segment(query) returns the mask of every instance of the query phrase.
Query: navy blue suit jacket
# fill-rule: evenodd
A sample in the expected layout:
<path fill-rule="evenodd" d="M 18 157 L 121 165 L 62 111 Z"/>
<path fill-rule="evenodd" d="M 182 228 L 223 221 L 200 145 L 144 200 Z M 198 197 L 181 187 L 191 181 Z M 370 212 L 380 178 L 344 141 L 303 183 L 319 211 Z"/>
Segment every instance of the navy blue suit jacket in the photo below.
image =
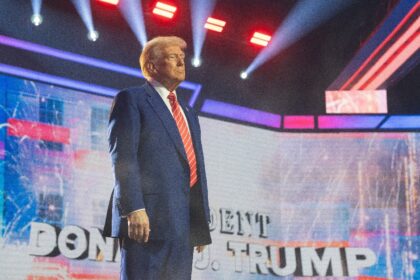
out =
<path fill-rule="evenodd" d="M 174 238 L 182 238 L 189 233 L 189 207 L 190 189 L 189 184 L 190 174 L 186 153 L 177 127 L 172 115 L 159 95 L 147 81 L 143 86 L 127 89 L 119 92 L 115 98 L 111 111 L 108 132 L 115 182 L 108 209 L 103 235 L 113 237 L 128 237 L 127 221 L 124 217 L 134 210 L 145 208 L 149 217 L 150 227 L 150 240 L 168 240 Z M 208 223 L 210 219 L 206 177 L 198 117 L 190 108 L 179 102 L 187 119 L 197 159 L 198 182 L 197 189 L 200 195 L 202 214 L 206 228 L 204 232 L 208 231 Z M 210 234 L 205 235 L 199 240 L 195 240 L 194 245 L 207 244 L 211 243 Z"/>

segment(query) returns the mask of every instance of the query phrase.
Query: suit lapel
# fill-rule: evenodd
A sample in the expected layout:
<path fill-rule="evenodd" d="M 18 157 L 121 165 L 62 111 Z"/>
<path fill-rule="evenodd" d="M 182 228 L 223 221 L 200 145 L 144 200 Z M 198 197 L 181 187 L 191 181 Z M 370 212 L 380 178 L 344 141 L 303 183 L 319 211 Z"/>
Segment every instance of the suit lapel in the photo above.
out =
<path fill-rule="evenodd" d="M 161 120 L 169 135 L 182 157 L 188 162 L 184 146 L 180 135 L 174 119 L 172 115 L 168 110 L 168 109 L 159 95 L 148 82 L 145 87 L 148 95 L 148 101 L 153 109 Z"/>

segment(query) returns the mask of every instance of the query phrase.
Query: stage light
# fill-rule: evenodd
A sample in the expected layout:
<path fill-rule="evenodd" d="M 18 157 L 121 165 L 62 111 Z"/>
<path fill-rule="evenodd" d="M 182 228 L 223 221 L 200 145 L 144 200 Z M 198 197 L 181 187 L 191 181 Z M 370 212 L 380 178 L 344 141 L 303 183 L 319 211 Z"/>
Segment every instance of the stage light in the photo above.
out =
<path fill-rule="evenodd" d="M 97 1 L 105 3 L 114 5 L 118 5 L 119 1 L 120 0 L 97 0 Z"/>
<path fill-rule="evenodd" d="M 162 2 L 157 2 L 153 11 L 154 14 L 162 16 L 170 19 L 173 18 L 174 14 L 177 9 L 176 7 Z"/>
<path fill-rule="evenodd" d="M 207 20 L 207 21 L 204 26 L 207 29 L 212 30 L 218 32 L 222 32 L 224 27 L 226 24 L 226 22 L 221 20 L 210 17 Z"/>
<path fill-rule="evenodd" d="M 270 40 L 271 40 L 271 36 L 259 32 L 255 32 L 253 35 L 253 36 L 250 41 L 251 43 L 262 46 L 267 46 Z"/>
<path fill-rule="evenodd" d="M 198 67 L 201 66 L 201 59 L 197 58 L 193 58 L 192 60 L 192 64 L 194 67 Z"/>
<path fill-rule="evenodd" d="M 99 37 L 99 33 L 95 30 L 91 30 L 93 31 L 88 32 L 88 35 L 87 36 L 90 41 L 95 42 Z"/>
<path fill-rule="evenodd" d="M 39 14 L 34 14 L 33 16 L 32 14 L 31 21 L 35 26 L 39 26 L 43 21 L 43 17 Z"/>
<path fill-rule="evenodd" d="M 33 0 L 31 1 L 32 5 L 33 14 L 31 17 L 31 21 L 35 26 L 39 26 L 43 21 L 43 17 L 41 15 L 42 0 Z"/>
<path fill-rule="evenodd" d="M 240 75 L 241 79 L 247 79 L 248 77 L 248 73 L 244 71 L 243 72 L 242 71 Z"/>

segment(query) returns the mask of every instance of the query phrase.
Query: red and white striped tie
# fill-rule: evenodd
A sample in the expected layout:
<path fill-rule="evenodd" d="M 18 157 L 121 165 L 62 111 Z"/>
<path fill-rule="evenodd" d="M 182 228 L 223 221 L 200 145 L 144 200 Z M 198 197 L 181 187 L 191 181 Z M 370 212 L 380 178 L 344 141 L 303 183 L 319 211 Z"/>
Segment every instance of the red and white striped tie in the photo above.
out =
<path fill-rule="evenodd" d="M 168 99 L 169 99 L 175 121 L 179 131 L 186 153 L 189 165 L 190 171 L 190 187 L 194 186 L 197 181 L 197 167 L 196 158 L 193 145 L 191 136 L 188 129 L 186 122 L 181 112 L 181 109 L 177 101 L 174 93 L 170 92 Z"/>

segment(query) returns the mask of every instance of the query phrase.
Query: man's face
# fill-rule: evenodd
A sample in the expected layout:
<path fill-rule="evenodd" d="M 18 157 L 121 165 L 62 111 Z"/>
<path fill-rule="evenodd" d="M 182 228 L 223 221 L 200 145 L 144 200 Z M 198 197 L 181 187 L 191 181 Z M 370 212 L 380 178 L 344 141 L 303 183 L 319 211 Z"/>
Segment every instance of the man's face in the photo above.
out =
<path fill-rule="evenodd" d="M 155 65 L 156 69 L 156 79 L 161 82 L 165 84 L 178 84 L 185 80 L 185 64 L 184 60 L 185 58 L 185 54 L 179 46 L 172 46 L 162 49 L 162 56 L 159 60 Z"/>

